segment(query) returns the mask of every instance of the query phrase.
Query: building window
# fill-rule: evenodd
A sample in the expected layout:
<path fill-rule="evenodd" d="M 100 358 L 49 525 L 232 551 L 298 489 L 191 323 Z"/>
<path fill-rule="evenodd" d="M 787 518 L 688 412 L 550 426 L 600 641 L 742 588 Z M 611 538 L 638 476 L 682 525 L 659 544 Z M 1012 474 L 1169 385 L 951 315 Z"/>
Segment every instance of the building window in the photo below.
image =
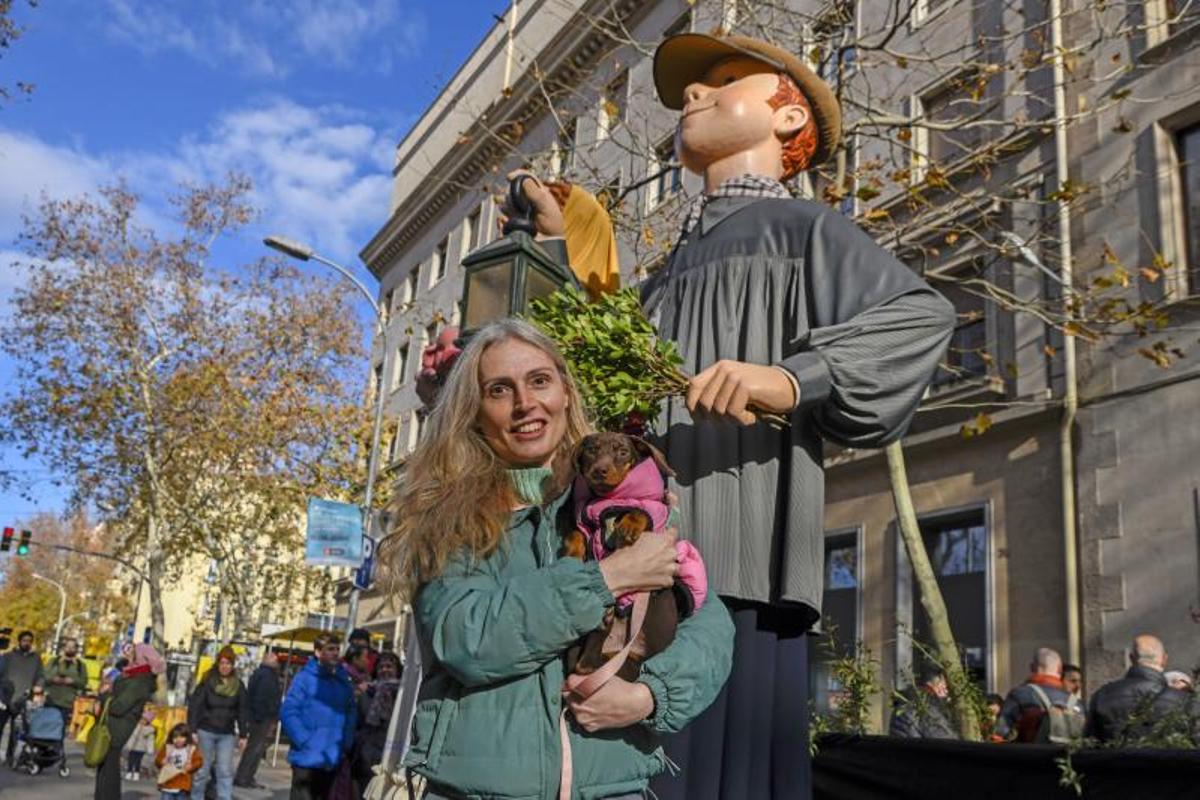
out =
<path fill-rule="evenodd" d="M 373 375 L 374 373 L 374 384 L 373 389 L 376 391 L 382 391 L 384 384 L 384 368 L 382 362 L 374 366 Z"/>
<path fill-rule="evenodd" d="M 857 69 L 857 48 L 853 46 L 856 38 L 856 5 L 854 0 L 839 0 L 829 5 L 811 25 L 807 26 L 805 39 L 809 41 L 809 61 L 821 77 L 835 89 Z"/>
<path fill-rule="evenodd" d="M 810 692 L 818 711 L 827 712 L 835 707 L 844 688 L 837 680 L 831 668 L 831 662 L 854 654 L 861 636 L 858 626 L 861 578 L 860 563 L 859 530 L 854 529 L 827 533 L 825 539 L 824 582 L 822 601 L 822 627 L 825 635 L 809 638 L 810 656 Z"/>
<path fill-rule="evenodd" d="M 951 630 L 955 640 L 960 646 L 965 666 L 974 679 L 982 685 L 986 682 L 990 646 L 987 621 L 987 573 L 989 537 L 984 509 L 978 508 L 968 512 L 931 517 L 920 521 L 921 534 L 948 611 Z M 914 639 L 927 647 L 933 644 L 931 629 L 923 608 L 917 611 L 919 588 L 914 585 Z"/>
<path fill-rule="evenodd" d="M 605 183 L 596 195 L 597 201 L 609 211 L 612 212 L 620 201 L 622 189 L 620 174 Z"/>
<path fill-rule="evenodd" d="M 943 167 L 959 161 L 976 151 L 985 141 L 984 127 L 980 124 L 988 115 L 989 104 L 985 97 L 987 86 L 987 77 L 974 72 L 966 72 L 923 95 L 915 96 L 910 101 L 914 126 L 912 142 L 914 153 L 913 179 L 917 182 L 923 180 L 930 167 Z M 930 127 L 921 123 L 931 123 L 940 127 Z"/>
<path fill-rule="evenodd" d="M 1200 4 L 1193 0 L 1150 0 L 1143 5 L 1145 10 L 1148 45 L 1154 46 L 1200 22 Z"/>
<path fill-rule="evenodd" d="M 418 420 L 419 414 L 416 410 L 409 413 L 407 436 L 407 452 L 410 453 L 414 451 L 417 445 L 419 438 L 419 427 Z"/>
<path fill-rule="evenodd" d="M 931 17 L 939 13 L 942 9 L 950 4 L 954 0 L 916 0 L 911 17 L 911 27 L 915 28 L 923 23 Z"/>
<path fill-rule="evenodd" d="M 557 136 L 553 148 L 551 160 L 552 172 L 559 176 L 563 176 L 574 168 L 575 164 L 576 137 L 577 133 L 577 119 L 573 118 L 562 124 Z"/>
<path fill-rule="evenodd" d="M 409 346 L 407 343 L 397 348 L 396 360 L 393 375 L 393 381 L 392 388 L 394 389 L 404 384 L 406 379 L 408 362 L 409 362 Z"/>
<path fill-rule="evenodd" d="M 436 285 L 445 275 L 447 267 L 448 237 L 442 240 L 436 247 L 432 257 L 431 270 L 430 287 Z"/>
<path fill-rule="evenodd" d="M 668 138 L 658 145 L 648 162 L 649 176 L 656 176 L 648 186 L 648 210 L 678 194 L 682 187 L 682 172 L 679 166 L 670 166 L 675 163 L 674 136 Z"/>
<path fill-rule="evenodd" d="M 721 23 L 721 28 L 727 32 L 732 31 L 738 20 L 738 0 L 722 0 Z"/>
<path fill-rule="evenodd" d="M 464 219 L 460 233 L 460 250 L 459 259 L 460 263 L 471 251 L 474 247 L 475 233 L 478 227 L 478 210 Z"/>
<path fill-rule="evenodd" d="M 413 268 L 406 277 L 402 288 L 401 297 L 401 309 L 406 309 L 411 306 L 415 300 L 419 276 L 419 266 Z"/>
<path fill-rule="evenodd" d="M 845 173 L 840 183 L 838 180 L 836 159 L 831 159 L 824 167 L 816 170 L 815 186 L 811 178 L 807 181 L 807 192 L 805 182 L 801 181 L 798 185 L 802 194 L 828 204 L 836 206 L 843 215 L 852 217 L 857 213 L 856 190 L 855 181 L 858 163 L 857 139 L 852 135 L 845 140 Z"/>
<path fill-rule="evenodd" d="M 1182 192 L 1183 227 L 1187 265 L 1187 280 L 1186 289 L 1189 294 L 1200 294 L 1200 124 L 1181 131 L 1176 136 L 1177 157 L 1180 165 L 1180 177 Z"/>
<path fill-rule="evenodd" d="M 663 34 L 663 39 L 690 32 L 692 25 L 692 14 L 689 9 L 682 14 L 670 25 L 666 29 Z"/>
<path fill-rule="evenodd" d="M 607 84 L 600 98 L 600 102 L 597 137 L 597 142 L 607 139 L 612 132 L 624 120 L 628 101 L 628 70 L 622 70 L 614 79 Z"/>
<path fill-rule="evenodd" d="M 383 315 L 386 320 L 389 317 L 393 311 L 393 307 L 395 291 L 395 286 L 386 291 L 383 300 Z"/>
<path fill-rule="evenodd" d="M 397 425 L 394 437 L 391 444 L 389 460 L 394 461 L 406 455 L 408 451 L 405 446 L 404 430 L 404 426 L 406 414 L 403 412 L 397 417 Z"/>
<path fill-rule="evenodd" d="M 939 291 L 955 306 L 957 321 L 945 358 L 939 366 L 932 382 L 933 388 L 961 381 L 988 377 L 990 356 L 988 352 L 987 325 L 985 299 L 973 291 L 958 283 L 948 282 L 938 284 Z"/>

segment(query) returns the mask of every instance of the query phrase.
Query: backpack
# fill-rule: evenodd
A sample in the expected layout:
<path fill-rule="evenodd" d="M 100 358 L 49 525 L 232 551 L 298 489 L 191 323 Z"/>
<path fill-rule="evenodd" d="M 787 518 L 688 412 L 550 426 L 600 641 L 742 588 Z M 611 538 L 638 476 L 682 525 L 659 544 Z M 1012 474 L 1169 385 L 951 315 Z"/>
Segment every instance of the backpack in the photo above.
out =
<path fill-rule="evenodd" d="M 86 668 L 81 658 L 74 659 L 74 671 L 82 680 L 86 689 L 87 677 Z M 57 656 L 50 663 L 51 669 L 57 670 L 60 668 L 61 658 Z"/>
<path fill-rule="evenodd" d="M 1065 745 L 1079 739 L 1083 734 L 1084 721 L 1081 715 L 1068 707 L 1053 704 L 1043 690 L 1034 683 L 1028 684 L 1044 712 L 1039 722 L 1033 742 Z"/>

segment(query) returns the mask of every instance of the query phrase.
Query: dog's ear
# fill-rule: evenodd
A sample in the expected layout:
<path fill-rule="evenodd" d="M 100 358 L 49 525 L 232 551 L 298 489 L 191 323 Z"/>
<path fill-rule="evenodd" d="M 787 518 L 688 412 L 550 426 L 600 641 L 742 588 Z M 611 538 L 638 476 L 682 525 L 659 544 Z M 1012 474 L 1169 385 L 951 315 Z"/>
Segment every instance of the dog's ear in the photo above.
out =
<path fill-rule="evenodd" d="M 674 478 L 675 474 L 667 462 L 663 454 L 658 449 L 648 442 L 640 437 L 634 436 L 629 436 L 632 442 L 635 450 L 638 454 L 640 460 L 648 457 L 653 459 L 660 472 L 665 476 Z"/>
<path fill-rule="evenodd" d="M 572 463 L 577 474 L 582 472 L 582 460 L 583 454 L 586 448 L 595 438 L 597 434 L 590 434 L 581 439 L 576 447 L 573 456 Z"/>

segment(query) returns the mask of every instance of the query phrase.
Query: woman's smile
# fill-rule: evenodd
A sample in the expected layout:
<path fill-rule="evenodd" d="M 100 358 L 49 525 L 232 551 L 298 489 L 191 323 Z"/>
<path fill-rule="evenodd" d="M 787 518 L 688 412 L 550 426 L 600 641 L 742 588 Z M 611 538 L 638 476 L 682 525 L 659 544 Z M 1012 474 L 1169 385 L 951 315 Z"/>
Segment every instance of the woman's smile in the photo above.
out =
<path fill-rule="evenodd" d="M 513 427 L 511 430 L 517 438 L 523 441 L 533 441 L 543 435 L 547 426 L 547 422 L 543 419 L 538 420 L 527 421 Z"/>

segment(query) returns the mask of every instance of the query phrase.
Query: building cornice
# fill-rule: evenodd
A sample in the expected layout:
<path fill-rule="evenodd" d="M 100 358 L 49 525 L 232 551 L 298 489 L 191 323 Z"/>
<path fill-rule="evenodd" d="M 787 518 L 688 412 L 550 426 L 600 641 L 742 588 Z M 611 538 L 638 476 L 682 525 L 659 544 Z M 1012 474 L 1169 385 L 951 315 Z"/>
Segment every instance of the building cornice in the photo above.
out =
<path fill-rule="evenodd" d="M 503 160 L 520 141 L 523 133 L 547 106 L 543 85 L 576 86 L 581 75 L 593 70 L 614 40 L 605 28 L 586 21 L 603 14 L 616 14 L 622 23 L 628 23 L 644 6 L 636 0 L 595 0 L 575 15 L 585 24 L 568 23 L 561 36 L 555 37 L 506 92 L 481 113 L 467 130 L 458 133 L 457 143 L 429 170 L 430 184 L 427 192 L 413 192 L 400 203 L 382 227 L 360 252 L 360 257 L 374 275 L 379 279 L 395 257 L 419 235 L 436 216 Z"/>

